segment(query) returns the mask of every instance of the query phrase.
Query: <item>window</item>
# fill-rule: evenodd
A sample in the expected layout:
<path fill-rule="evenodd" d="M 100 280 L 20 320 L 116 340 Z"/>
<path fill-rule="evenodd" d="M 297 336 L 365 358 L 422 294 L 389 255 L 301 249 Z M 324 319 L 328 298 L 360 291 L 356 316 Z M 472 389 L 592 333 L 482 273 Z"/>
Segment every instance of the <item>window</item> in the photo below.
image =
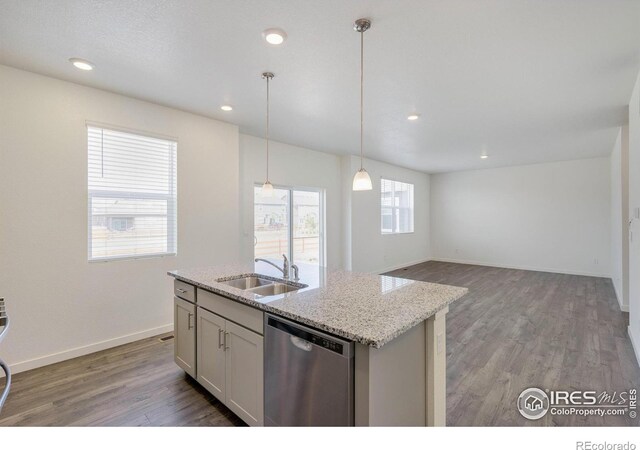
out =
<path fill-rule="evenodd" d="M 414 229 L 414 186 L 415 185 L 391 180 L 381 179 L 381 234 L 413 233 Z"/>
<path fill-rule="evenodd" d="M 294 263 L 305 263 L 315 265 L 324 265 L 323 225 L 323 196 L 321 191 L 304 189 L 275 187 L 273 197 L 262 197 L 261 192 L 261 186 L 254 186 L 254 257 L 278 260 L 282 260 L 283 253 Z"/>
<path fill-rule="evenodd" d="M 89 261 L 176 254 L 176 230 L 177 226 L 176 211 L 176 159 L 177 143 L 174 141 L 92 126 L 88 126 L 88 251 Z"/>

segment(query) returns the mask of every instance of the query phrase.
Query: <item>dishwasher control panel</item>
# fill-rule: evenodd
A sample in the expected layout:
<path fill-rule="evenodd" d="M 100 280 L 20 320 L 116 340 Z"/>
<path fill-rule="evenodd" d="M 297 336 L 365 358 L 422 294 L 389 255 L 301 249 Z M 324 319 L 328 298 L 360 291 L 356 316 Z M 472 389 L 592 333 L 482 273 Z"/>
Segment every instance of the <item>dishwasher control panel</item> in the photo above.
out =
<path fill-rule="evenodd" d="M 338 353 L 342 353 L 343 349 L 343 345 L 339 343 L 329 340 L 325 338 L 314 335 L 311 335 L 311 339 L 310 342 L 324 348 Z"/>

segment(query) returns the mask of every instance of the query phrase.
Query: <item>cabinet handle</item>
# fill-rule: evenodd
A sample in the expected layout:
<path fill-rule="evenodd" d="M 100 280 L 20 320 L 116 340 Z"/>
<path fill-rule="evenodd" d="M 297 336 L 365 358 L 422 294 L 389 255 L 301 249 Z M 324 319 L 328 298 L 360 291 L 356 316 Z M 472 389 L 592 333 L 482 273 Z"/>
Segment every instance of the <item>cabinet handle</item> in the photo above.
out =
<path fill-rule="evenodd" d="M 189 330 L 193 328 L 193 326 L 191 322 L 192 316 L 193 318 L 193 314 L 192 313 L 188 313 L 188 328 Z"/>
<path fill-rule="evenodd" d="M 181 293 L 187 293 L 187 290 L 179 288 L 176 288 L 177 291 Z"/>
<path fill-rule="evenodd" d="M 227 338 L 229 334 L 229 332 L 225 332 L 224 335 L 224 347 L 225 351 L 230 348 L 227 344 Z"/>
<path fill-rule="evenodd" d="M 221 335 L 224 329 L 220 328 L 218 330 L 218 339 L 219 343 L 218 344 L 218 348 L 224 347 L 223 346 L 222 339 Z"/>

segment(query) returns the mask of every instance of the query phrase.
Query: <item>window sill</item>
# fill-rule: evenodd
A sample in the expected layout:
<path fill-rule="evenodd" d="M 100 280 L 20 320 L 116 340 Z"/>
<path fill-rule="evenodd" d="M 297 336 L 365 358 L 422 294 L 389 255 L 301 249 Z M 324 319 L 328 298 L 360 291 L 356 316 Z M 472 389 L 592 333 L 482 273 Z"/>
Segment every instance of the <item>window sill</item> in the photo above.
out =
<path fill-rule="evenodd" d="M 381 235 L 384 236 L 400 235 L 413 234 L 415 233 L 415 231 L 412 231 L 408 232 L 382 232 Z"/>
<path fill-rule="evenodd" d="M 161 253 L 140 255 L 122 256 L 116 257 L 94 258 L 89 258 L 88 261 L 90 263 L 102 263 L 118 261 L 133 260 L 143 259 L 160 258 L 166 257 L 177 256 L 176 252 L 171 253 Z"/>

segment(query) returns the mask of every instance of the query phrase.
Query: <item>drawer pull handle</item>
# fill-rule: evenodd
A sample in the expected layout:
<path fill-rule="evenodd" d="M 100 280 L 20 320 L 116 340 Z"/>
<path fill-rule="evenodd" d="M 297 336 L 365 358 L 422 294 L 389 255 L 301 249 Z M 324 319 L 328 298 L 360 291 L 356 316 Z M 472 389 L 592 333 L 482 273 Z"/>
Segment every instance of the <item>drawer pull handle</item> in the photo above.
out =
<path fill-rule="evenodd" d="M 193 328 L 192 322 L 191 320 L 193 316 L 193 314 L 192 313 L 188 313 L 188 328 L 189 330 Z"/>
<path fill-rule="evenodd" d="M 225 332 L 224 335 L 224 347 L 225 351 L 230 348 L 227 344 L 227 338 L 229 334 L 229 332 Z"/>
<path fill-rule="evenodd" d="M 218 330 L 218 339 L 219 343 L 218 344 L 218 348 L 222 348 L 223 346 L 222 339 L 221 335 L 222 335 L 223 330 L 224 329 L 220 328 Z"/>
<path fill-rule="evenodd" d="M 176 288 L 177 291 L 181 293 L 187 293 L 187 290 L 182 289 L 180 288 Z"/>

